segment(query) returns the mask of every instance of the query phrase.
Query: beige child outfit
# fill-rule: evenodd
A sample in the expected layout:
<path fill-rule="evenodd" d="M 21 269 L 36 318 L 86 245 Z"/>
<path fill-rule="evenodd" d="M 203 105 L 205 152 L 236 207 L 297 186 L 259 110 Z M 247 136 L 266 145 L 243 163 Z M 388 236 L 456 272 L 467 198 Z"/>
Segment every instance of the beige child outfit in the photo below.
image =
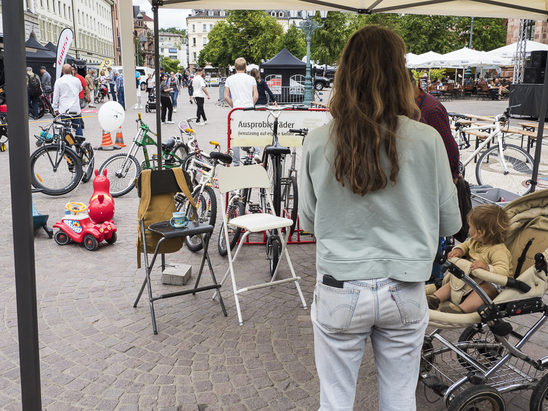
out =
<path fill-rule="evenodd" d="M 508 276 L 512 275 L 512 257 L 510 252 L 503 243 L 492 245 L 485 245 L 480 243 L 473 239 L 469 239 L 455 247 L 463 251 L 463 258 L 473 262 L 477 260 L 481 260 L 487 264 L 490 272 L 501 275 Z M 458 305 L 462 302 L 463 298 L 469 294 L 472 290 L 464 281 L 450 274 L 444 278 L 443 284 L 450 282 L 451 286 L 451 302 Z M 482 280 L 475 279 L 480 285 Z M 494 285 L 497 290 L 500 291 L 498 286 Z M 474 278 L 473 273 L 470 277 Z"/>

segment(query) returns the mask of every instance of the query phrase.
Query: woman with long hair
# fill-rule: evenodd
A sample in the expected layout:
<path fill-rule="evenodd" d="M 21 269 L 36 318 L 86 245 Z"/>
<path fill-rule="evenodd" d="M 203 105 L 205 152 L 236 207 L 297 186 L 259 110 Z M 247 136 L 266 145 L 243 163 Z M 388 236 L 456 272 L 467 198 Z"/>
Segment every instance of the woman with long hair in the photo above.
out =
<path fill-rule="evenodd" d="M 270 102 L 275 105 L 277 105 L 276 99 L 274 95 L 268 86 L 265 80 L 261 78 L 260 74 L 258 69 L 254 68 L 250 71 L 250 75 L 256 79 L 257 84 L 258 98 L 255 104 L 258 105 L 265 105 Z M 267 93 L 269 98 L 267 98 Z"/>
<path fill-rule="evenodd" d="M 440 235 L 451 235 L 460 229 L 461 221 L 456 194 L 443 141 L 435 129 L 414 120 L 419 115 L 405 63 L 405 46 L 401 37 L 387 28 L 370 24 L 352 35 L 342 53 L 336 75 L 330 108 L 331 122 L 310 132 L 305 141 L 299 183 L 299 211 L 301 227 L 316 236 L 316 259 L 317 279 L 311 311 L 313 325 L 316 365 L 320 381 L 320 410 L 352 410 L 358 373 L 368 337 L 372 345 L 378 377 L 379 410 L 414 410 L 421 348 L 428 317 L 424 283 L 429 278 Z"/>

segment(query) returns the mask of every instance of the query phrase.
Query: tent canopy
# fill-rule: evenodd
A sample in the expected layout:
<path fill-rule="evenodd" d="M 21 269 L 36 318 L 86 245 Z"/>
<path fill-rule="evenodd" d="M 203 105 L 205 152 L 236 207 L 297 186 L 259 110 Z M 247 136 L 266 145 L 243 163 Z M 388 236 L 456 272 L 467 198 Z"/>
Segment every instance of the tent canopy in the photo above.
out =
<path fill-rule="evenodd" d="M 432 61 L 433 62 L 442 58 L 442 54 L 431 51 L 418 55 L 412 56 L 407 59 L 407 66 L 413 68 L 425 68 L 436 67 L 432 65 Z M 412 54 L 411 52 L 407 55 Z"/>
<path fill-rule="evenodd" d="M 444 0 L 423 1 L 419 0 L 307 0 L 264 0 L 260 2 L 247 0 L 232 0 L 228 2 L 224 0 L 163 0 L 162 4 L 164 8 L 229 9 L 257 9 L 261 10 L 276 9 L 298 10 L 302 9 L 309 10 L 318 10 L 349 11 L 365 14 L 376 13 L 398 13 L 436 15 L 509 18 L 522 18 L 540 20 L 545 20 L 548 16 L 548 3 L 544 0 Z"/>
<path fill-rule="evenodd" d="M 283 48 L 278 54 L 271 59 L 261 64 L 261 68 L 275 69 L 279 68 L 284 69 L 301 69 L 305 68 L 306 64 L 293 55 L 290 51 L 285 48 Z"/>
<path fill-rule="evenodd" d="M 480 51 L 464 47 L 462 48 L 448 53 L 441 56 L 438 60 L 431 61 L 434 66 L 451 68 L 476 67 L 511 65 L 511 60 L 496 56 L 483 51 Z"/>
<path fill-rule="evenodd" d="M 486 53 L 495 57 L 510 59 L 514 59 L 516 55 L 517 47 L 517 43 L 513 43 L 508 45 L 492 50 Z M 548 50 L 548 44 L 545 44 L 529 40 L 526 40 L 526 53 L 529 53 L 533 51 Z"/>

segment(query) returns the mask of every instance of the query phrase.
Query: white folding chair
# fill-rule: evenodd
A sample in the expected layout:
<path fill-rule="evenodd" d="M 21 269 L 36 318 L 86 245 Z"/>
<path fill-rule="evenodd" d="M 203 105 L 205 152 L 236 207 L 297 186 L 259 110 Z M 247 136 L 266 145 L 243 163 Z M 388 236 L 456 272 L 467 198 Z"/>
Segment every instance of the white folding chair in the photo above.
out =
<path fill-rule="evenodd" d="M 233 227 L 243 229 L 244 233 L 233 256 L 229 246 L 227 251 L 229 266 L 221 282 L 221 286 L 230 274 L 237 311 L 239 324 L 243 324 L 238 295 L 243 292 L 290 282 L 294 282 L 304 309 L 308 308 L 299 284 L 300 277 L 296 276 L 289 254 L 286 247 L 290 233 L 289 227 L 293 224 L 292 220 L 274 215 L 266 212 L 247 214 L 233 218 L 228 223 L 226 213 L 223 211 L 223 228 L 226 244 L 230 244 L 228 233 L 228 224 Z M 269 282 L 237 288 L 234 270 L 234 262 L 248 235 L 268 230 L 277 232 L 281 242 L 281 257 Z M 221 200 L 222 210 L 226 210 L 225 193 L 244 188 L 261 188 L 266 190 L 266 196 L 271 210 L 274 210 L 270 190 L 271 183 L 264 167 L 257 165 L 234 167 L 222 167 L 217 176 Z M 284 255 L 291 271 L 291 278 L 276 280 L 277 274 Z M 281 231 L 286 227 L 285 234 Z"/>

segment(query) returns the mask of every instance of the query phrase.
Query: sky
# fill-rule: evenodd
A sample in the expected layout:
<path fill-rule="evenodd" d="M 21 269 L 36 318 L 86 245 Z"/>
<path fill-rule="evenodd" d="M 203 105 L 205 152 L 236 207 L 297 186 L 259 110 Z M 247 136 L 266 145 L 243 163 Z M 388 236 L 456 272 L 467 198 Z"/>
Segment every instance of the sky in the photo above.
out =
<path fill-rule="evenodd" d="M 181 29 L 186 29 L 186 17 L 191 13 L 191 9 L 177 9 L 159 8 L 159 22 L 160 28 L 166 28 L 173 27 Z M 133 0 L 133 5 L 137 5 L 140 6 L 141 10 L 145 11 L 148 16 L 152 18 L 153 16 L 150 2 L 147 0 Z"/>

